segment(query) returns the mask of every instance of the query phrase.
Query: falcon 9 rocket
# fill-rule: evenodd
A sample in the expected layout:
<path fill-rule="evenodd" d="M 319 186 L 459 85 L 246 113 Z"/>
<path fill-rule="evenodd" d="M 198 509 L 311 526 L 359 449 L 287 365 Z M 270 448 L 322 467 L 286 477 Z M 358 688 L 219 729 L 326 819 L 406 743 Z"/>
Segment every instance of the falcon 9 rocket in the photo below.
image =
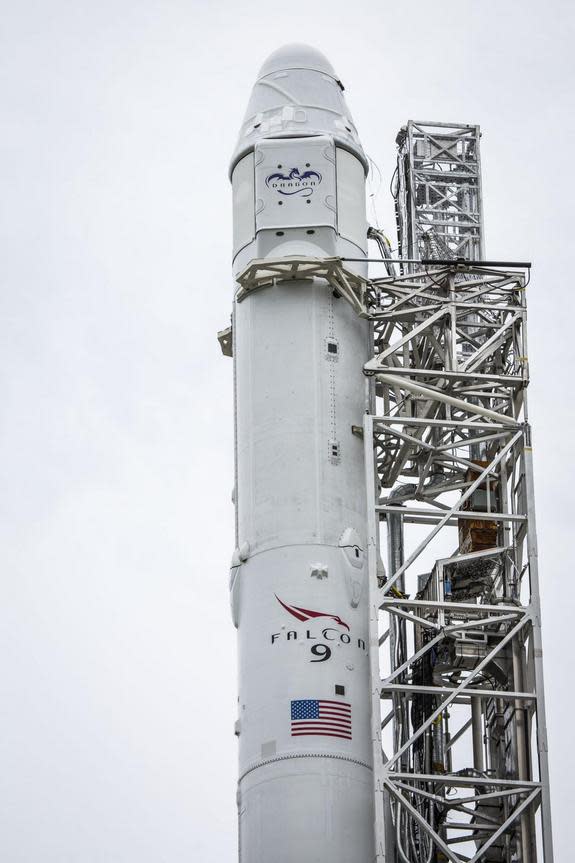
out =
<path fill-rule="evenodd" d="M 231 608 L 239 639 L 238 735 L 240 772 L 238 794 L 240 860 L 249 863 L 367 863 L 373 859 L 373 801 L 368 650 L 368 595 L 366 549 L 366 497 L 362 442 L 351 430 L 360 425 L 367 405 L 361 369 L 369 357 L 369 326 L 324 278 L 284 271 L 258 284 L 258 290 L 236 290 L 233 314 L 233 349 L 235 374 L 236 544 L 230 575 Z M 233 196 L 233 268 L 236 281 L 256 262 L 259 269 L 291 261 L 366 257 L 365 177 L 368 164 L 343 95 L 343 86 L 326 57 L 306 45 L 288 45 L 273 53 L 263 65 L 253 90 L 231 165 Z M 349 264 L 365 276 L 367 263 Z"/>

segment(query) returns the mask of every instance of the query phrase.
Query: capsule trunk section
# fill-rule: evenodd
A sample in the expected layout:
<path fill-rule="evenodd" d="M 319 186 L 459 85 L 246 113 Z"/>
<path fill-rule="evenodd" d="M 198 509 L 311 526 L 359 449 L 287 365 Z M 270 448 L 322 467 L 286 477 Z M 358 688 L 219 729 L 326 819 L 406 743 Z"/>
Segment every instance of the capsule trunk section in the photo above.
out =
<path fill-rule="evenodd" d="M 371 761 L 366 540 L 366 499 L 362 441 L 352 434 L 352 426 L 360 426 L 365 408 L 361 369 L 369 357 L 368 325 L 323 279 L 280 280 L 233 303 L 236 422 L 236 479 L 237 544 L 230 575 L 231 606 L 239 641 L 239 713 L 236 729 L 239 739 L 240 776 L 238 799 L 241 863 L 370 863 L 373 857 L 373 795 Z M 234 220 L 234 274 L 237 278 L 250 263 L 293 257 L 366 256 L 365 159 L 335 74 L 324 56 L 305 46 L 289 46 L 275 53 L 264 65 L 253 94 L 232 165 Z"/>

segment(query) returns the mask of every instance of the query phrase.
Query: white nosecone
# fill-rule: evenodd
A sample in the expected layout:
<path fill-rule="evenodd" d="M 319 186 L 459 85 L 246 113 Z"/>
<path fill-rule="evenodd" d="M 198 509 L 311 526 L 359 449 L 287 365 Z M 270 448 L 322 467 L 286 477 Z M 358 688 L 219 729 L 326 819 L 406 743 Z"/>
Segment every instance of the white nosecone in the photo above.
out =
<path fill-rule="evenodd" d="M 367 173 L 367 160 L 360 143 L 359 137 L 343 95 L 343 85 L 326 57 L 318 50 L 310 46 L 296 43 L 284 46 L 271 54 L 262 66 L 253 89 L 237 144 L 231 162 L 231 173 L 239 160 L 262 138 L 322 134 L 332 135 L 338 144 L 356 155 Z"/>
<path fill-rule="evenodd" d="M 258 80 L 273 73 L 287 70 L 300 69 L 310 70 L 326 74 L 337 80 L 336 74 L 329 60 L 315 47 L 301 43 L 291 43 L 283 46 L 272 53 L 266 60 L 259 71 Z"/>
<path fill-rule="evenodd" d="M 368 863 L 374 858 L 368 646 L 368 604 L 366 548 L 366 497 L 362 443 L 350 430 L 361 423 L 365 408 L 362 367 L 369 357 L 369 327 L 324 279 L 292 280 L 265 287 L 234 303 L 233 333 L 236 392 L 236 488 L 237 544 L 230 575 L 232 616 L 239 633 L 239 789 L 240 859 L 246 863 Z M 263 65 L 251 97 L 231 166 L 234 214 L 234 272 L 236 276 L 253 260 L 288 257 L 366 256 L 365 157 L 334 70 L 319 50 L 303 45 L 288 45 L 273 53 Z"/>

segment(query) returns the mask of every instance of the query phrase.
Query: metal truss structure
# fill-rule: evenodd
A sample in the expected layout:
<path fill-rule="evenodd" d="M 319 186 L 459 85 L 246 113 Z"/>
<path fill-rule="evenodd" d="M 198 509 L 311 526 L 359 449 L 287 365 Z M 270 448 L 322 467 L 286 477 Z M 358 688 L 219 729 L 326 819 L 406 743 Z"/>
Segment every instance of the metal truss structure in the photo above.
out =
<path fill-rule="evenodd" d="M 480 154 L 479 144 L 480 131 L 478 126 L 468 125 L 409 121 L 397 135 L 398 153 L 396 193 L 396 214 L 398 229 L 400 256 L 404 259 L 440 258 L 476 260 L 482 258 L 482 208 Z"/>
<path fill-rule="evenodd" d="M 279 282 L 283 283 L 296 280 L 299 282 L 312 280 L 315 278 L 324 279 L 330 284 L 337 296 L 345 298 L 360 317 L 369 317 L 366 303 L 367 281 L 343 265 L 340 257 L 316 258 L 305 256 L 287 256 L 277 259 L 254 259 L 236 279 L 240 287 L 236 296 L 237 302 L 242 302 L 249 293 L 273 286 Z"/>
<path fill-rule="evenodd" d="M 368 494 L 370 588 L 377 863 L 429 863 L 469 861 L 491 863 L 552 863 L 552 854 L 531 444 L 526 401 L 528 374 L 524 273 L 457 263 L 430 270 L 415 264 L 411 273 L 370 282 L 367 294 L 374 335 L 374 357 L 363 369 L 370 382 L 372 410 L 363 423 Z M 387 568 L 380 559 L 380 546 L 387 547 Z"/>

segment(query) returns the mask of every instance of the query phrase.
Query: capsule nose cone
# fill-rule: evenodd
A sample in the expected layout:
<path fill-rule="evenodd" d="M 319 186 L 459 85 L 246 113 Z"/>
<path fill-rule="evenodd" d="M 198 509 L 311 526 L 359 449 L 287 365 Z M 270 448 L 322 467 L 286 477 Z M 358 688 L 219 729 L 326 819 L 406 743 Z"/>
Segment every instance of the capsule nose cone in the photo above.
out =
<path fill-rule="evenodd" d="M 329 60 L 317 49 L 310 45 L 299 43 L 290 43 L 279 48 L 270 55 L 261 67 L 258 78 L 262 78 L 274 73 L 295 69 L 305 69 L 323 73 L 336 79 L 336 74 Z"/>
<path fill-rule="evenodd" d="M 342 86 L 332 66 L 325 56 L 316 48 L 303 44 L 288 44 L 273 52 L 263 64 L 254 86 L 231 163 L 230 174 L 244 156 L 255 148 L 258 141 L 268 138 L 299 138 L 322 135 L 330 135 L 336 144 L 354 154 L 367 170 L 367 160 L 361 146 L 358 134 L 345 101 Z"/>

